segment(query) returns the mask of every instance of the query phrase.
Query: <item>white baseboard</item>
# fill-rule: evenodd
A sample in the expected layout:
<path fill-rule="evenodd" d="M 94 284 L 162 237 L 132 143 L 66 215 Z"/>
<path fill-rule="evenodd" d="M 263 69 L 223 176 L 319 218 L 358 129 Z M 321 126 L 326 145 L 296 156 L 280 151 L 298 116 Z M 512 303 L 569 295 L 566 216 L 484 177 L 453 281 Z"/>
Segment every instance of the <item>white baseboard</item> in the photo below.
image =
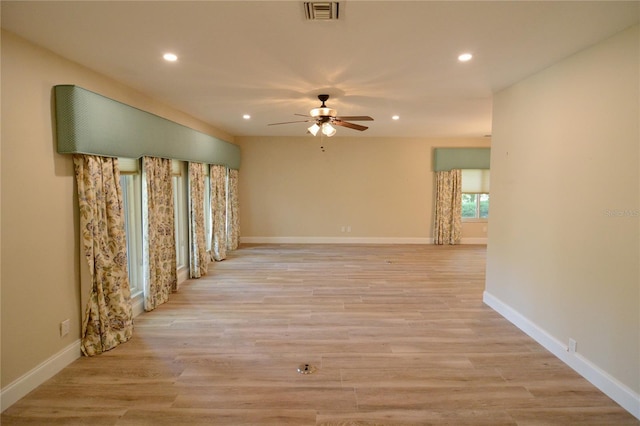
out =
<path fill-rule="evenodd" d="M 638 419 L 640 419 L 640 395 L 638 394 L 578 353 L 569 353 L 566 345 L 512 308 L 494 296 L 485 291 L 483 295 L 483 302 L 500 314 L 536 341 L 569 366 Z"/>
<path fill-rule="evenodd" d="M 81 341 L 80 338 L 37 366 L 2 389 L 0 396 L 1 411 L 5 410 L 44 382 L 52 377 L 81 356 Z"/>
<path fill-rule="evenodd" d="M 433 238 L 404 238 L 382 237 L 241 237 L 241 243 L 258 244 L 433 244 Z"/>
<path fill-rule="evenodd" d="M 132 298 L 132 314 L 134 318 L 144 312 L 144 297 L 142 292 L 140 292 Z"/>
<path fill-rule="evenodd" d="M 177 288 L 179 289 L 182 284 L 183 283 L 187 280 L 189 279 L 189 274 L 190 272 L 189 267 L 184 266 L 186 267 L 179 268 L 177 272 Z"/>
<path fill-rule="evenodd" d="M 241 237 L 239 242 L 250 244 L 433 244 L 433 238 L 429 237 L 406 238 L 402 237 L 308 237 Z M 487 237 L 484 238 L 462 238 L 460 244 L 476 244 L 487 245 Z"/>

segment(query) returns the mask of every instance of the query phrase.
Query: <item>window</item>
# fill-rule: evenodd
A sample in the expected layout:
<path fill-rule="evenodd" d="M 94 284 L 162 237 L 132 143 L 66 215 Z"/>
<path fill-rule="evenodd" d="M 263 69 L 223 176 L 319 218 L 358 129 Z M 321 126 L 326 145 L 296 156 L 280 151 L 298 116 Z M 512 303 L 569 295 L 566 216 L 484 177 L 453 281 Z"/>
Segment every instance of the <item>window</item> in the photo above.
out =
<path fill-rule="evenodd" d="M 489 215 L 489 170 L 481 169 L 464 169 L 462 172 L 462 219 L 467 221 L 480 220 L 487 220 Z"/>
<path fill-rule="evenodd" d="M 184 166 L 184 162 L 172 160 L 172 178 L 174 201 L 175 241 L 176 239 L 176 265 L 178 270 L 187 266 L 188 252 L 187 254 L 188 226 L 188 214 L 187 191 L 186 189 L 187 179 L 185 179 Z"/>
<path fill-rule="evenodd" d="M 485 193 L 473 194 L 475 193 L 462 193 L 462 219 L 487 219 L 489 212 L 489 194 Z"/>
<path fill-rule="evenodd" d="M 131 159 L 119 158 L 118 162 L 121 173 L 120 180 L 122 190 L 125 228 L 127 251 L 127 263 L 131 295 L 135 296 L 143 291 L 143 270 L 142 239 L 141 178 L 138 159 Z"/>
<path fill-rule="evenodd" d="M 206 170 L 204 190 L 205 191 L 204 198 L 204 205 L 205 227 L 205 243 L 207 251 L 211 251 L 212 234 L 213 230 L 212 226 L 211 203 L 211 181 L 209 171 L 209 165 L 206 165 Z"/>

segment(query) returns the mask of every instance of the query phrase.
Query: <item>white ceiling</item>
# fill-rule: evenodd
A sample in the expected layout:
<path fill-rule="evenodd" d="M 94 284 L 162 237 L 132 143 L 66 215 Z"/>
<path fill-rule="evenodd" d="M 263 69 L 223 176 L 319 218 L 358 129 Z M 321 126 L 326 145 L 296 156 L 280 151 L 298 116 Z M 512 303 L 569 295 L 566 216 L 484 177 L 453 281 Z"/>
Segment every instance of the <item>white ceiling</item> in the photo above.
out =
<path fill-rule="evenodd" d="M 318 105 L 317 94 L 326 93 L 332 95 L 326 105 L 338 110 L 339 115 L 369 115 L 375 118 L 365 133 L 339 127 L 338 134 L 353 136 L 439 137 L 473 137 L 491 134 L 491 94 L 639 21 L 639 2 L 588 1 L 496 2 L 379 1 L 341 0 L 339 21 L 306 21 L 302 1 L 1 1 L 1 27 L 197 117 L 233 135 L 296 136 L 305 134 L 307 123 L 272 126 L 266 124 L 301 119 L 293 113 L 305 114 Z M 166 63 L 161 55 L 169 50 L 180 56 L 177 63 Z M 458 54 L 471 51 L 475 58 L 466 64 L 457 61 Z M 400 114 L 400 121 L 391 120 L 392 114 Z M 243 120 L 242 114 L 251 114 L 251 120 Z"/>

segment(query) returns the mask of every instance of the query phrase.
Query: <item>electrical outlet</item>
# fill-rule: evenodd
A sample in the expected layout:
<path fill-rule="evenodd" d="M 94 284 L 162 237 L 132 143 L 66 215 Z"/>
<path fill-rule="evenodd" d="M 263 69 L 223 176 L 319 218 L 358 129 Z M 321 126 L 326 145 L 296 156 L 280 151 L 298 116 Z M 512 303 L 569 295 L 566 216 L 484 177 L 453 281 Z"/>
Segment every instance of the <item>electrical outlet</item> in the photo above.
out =
<path fill-rule="evenodd" d="M 341 228 L 341 232 L 343 232 L 344 233 L 346 229 L 345 226 L 342 226 Z"/>
<path fill-rule="evenodd" d="M 70 328 L 70 321 L 68 318 L 60 323 L 60 336 L 63 337 L 69 334 Z"/>
<path fill-rule="evenodd" d="M 350 233 L 351 231 L 351 227 L 349 224 L 347 227 L 347 231 L 346 232 Z"/>
<path fill-rule="evenodd" d="M 570 338 L 569 341 L 568 351 L 571 353 L 575 353 L 577 350 L 577 344 L 576 340 Z"/>

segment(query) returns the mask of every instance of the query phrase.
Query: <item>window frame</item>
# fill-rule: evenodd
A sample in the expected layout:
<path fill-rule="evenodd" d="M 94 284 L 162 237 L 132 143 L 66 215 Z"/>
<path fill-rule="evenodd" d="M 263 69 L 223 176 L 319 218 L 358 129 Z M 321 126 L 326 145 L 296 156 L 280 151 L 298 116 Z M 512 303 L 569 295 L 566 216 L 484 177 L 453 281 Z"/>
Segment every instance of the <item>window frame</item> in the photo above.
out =
<path fill-rule="evenodd" d="M 207 171 L 205 175 L 204 190 L 204 209 L 205 231 L 205 246 L 207 252 L 211 252 L 212 248 L 213 229 L 212 224 L 211 192 L 211 181 L 209 169 L 209 164 L 205 165 Z"/>
<path fill-rule="evenodd" d="M 132 298 L 142 294 L 144 290 L 144 266 L 143 243 L 142 204 L 142 179 L 139 168 L 135 171 L 125 171 L 120 173 L 120 179 L 123 201 L 123 213 L 127 251 L 127 265 L 130 291 Z"/>
<path fill-rule="evenodd" d="M 488 206 L 490 207 L 490 171 L 489 169 L 461 169 L 461 204 L 464 204 L 464 195 L 475 195 L 475 217 L 466 217 L 462 215 L 463 211 L 461 207 L 461 218 L 463 222 L 488 222 L 489 216 L 489 208 L 487 212 L 487 217 L 481 217 L 481 197 L 486 194 Z"/>
<path fill-rule="evenodd" d="M 172 168 L 172 181 L 174 200 L 174 213 L 176 264 L 177 271 L 188 267 L 188 240 L 189 236 L 188 229 L 188 198 L 187 182 L 185 170 L 185 162 L 176 160 L 172 160 L 180 164 L 174 164 Z"/>
<path fill-rule="evenodd" d="M 488 201 L 490 206 L 490 192 L 461 192 L 461 199 L 465 195 L 476 195 L 475 200 L 476 207 L 475 212 L 475 217 L 466 217 L 462 216 L 462 207 L 461 210 L 461 218 L 463 222 L 476 222 L 480 223 L 484 222 L 488 222 L 489 218 L 489 213 L 487 213 L 487 217 L 480 217 L 480 196 L 485 195 L 488 197 Z"/>

